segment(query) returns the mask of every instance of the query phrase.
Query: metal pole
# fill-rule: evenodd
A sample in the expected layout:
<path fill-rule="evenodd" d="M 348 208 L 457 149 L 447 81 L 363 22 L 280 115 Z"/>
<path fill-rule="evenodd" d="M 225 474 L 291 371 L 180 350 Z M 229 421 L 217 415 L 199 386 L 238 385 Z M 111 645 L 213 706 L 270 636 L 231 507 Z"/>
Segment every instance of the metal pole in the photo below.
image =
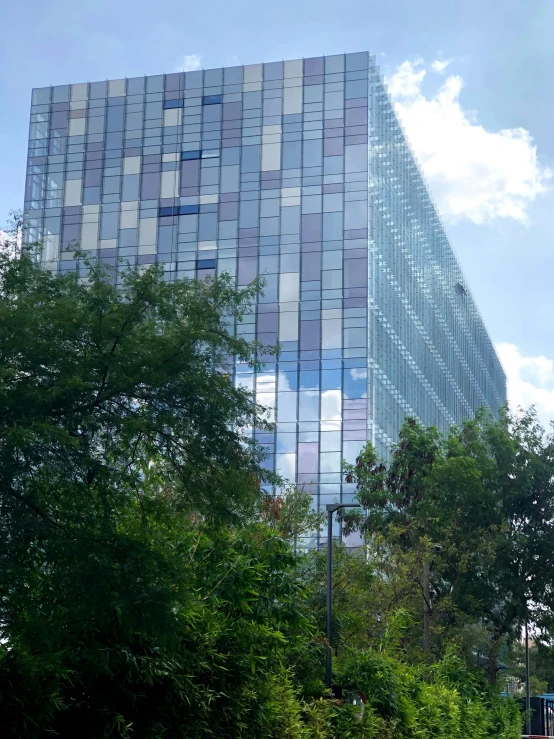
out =
<path fill-rule="evenodd" d="M 335 511 L 345 508 L 359 508 L 361 504 L 327 504 L 326 509 L 328 518 L 327 523 L 328 528 L 327 539 L 327 587 L 326 598 L 327 620 L 327 642 L 328 644 L 326 654 L 326 687 L 332 688 L 332 516 Z"/>
<path fill-rule="evenodd" d="M 332 683 L 332 522 L 333 510 L 331 506 L 328 506 L 327 511 L 328 516 L 327 553 L 327 593 L 326 597 L 327 619 L 327 641 L 326 664 L 326 686 L 331 689 Z"/>
<path fill-rule="evenodd" d="M 431 650 L 431 633 L 430 629 L 432 612 L 430 578 L 430 572 L 435 560 L 430 561 L 430 557 L 428 552 L 424 552 L 423 569 L 423 581 L 422 585 L 424 602 L 424 612 L 423 616 L 424 628 L 424 650 L 425 654 L 429 654 Z M 432 550 L 436 553 L 442 552 L 442 545 L 435 543 Z"/>
<path fill-rule="evenodd" d="M 530 677 L 529 654 L 528 622 L 526 615 L 525 624 L 525 665 L 526 697 L 526 710 L 527 714 L 526 725 L 527 734 L 531 734 L 531 725 L 530 702 Z"/>
<path fill-rule="evenodd" d="M 424 653 L 429 654 L 431 647 L 430 624 L 431 609 L 430 600 L 430 568 L 428 556 L 426 553 L 423 565 L 423 585 L 424 607 Z"/>

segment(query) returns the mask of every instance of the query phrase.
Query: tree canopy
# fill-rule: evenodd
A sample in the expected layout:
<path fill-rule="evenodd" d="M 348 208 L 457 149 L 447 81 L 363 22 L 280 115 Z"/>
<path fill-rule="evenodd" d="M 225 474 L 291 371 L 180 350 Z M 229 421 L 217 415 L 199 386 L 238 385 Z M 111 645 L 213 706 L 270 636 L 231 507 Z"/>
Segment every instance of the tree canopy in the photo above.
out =
<path fill-rule="evenodd" d="M 79 274 L 53 274 L 40 268 L 31 249 L 0 257 L 0 723 L 4 736 L 43 739 L 47 736 L 138 739 L 232 737 L 273 737 L 277 739 L 401 739 L 445 737 L 449 739 L 518 739 L 521 719 L 515 705 L 484 684 L 481 672 L 442 638 L 431 662 L 422 659 L 417 639 L 417 593 L 409 576 L 421 553 L 442 531 L 436 517 L 445 522 L 444 549 L 433 580 L 449 618 L 464 608 L 468 621 L 454 620 L 460 630 L 475 616 L 479 594 L 470 577 L 479 561 L 483 582 L 493 582 L 501 598 L 509 575 L 497 576 L 483 539 L 493 530 L 498 542 L 508 520 L 521 535 L 517 548 L 502 555 L 512 563 L 515 551 L 531 584 L 539 569 L 523 544 L 531 535 L 528 507 L 509 517 L 521 495 L 531 488 L 547 512 L 549 457 L 538 440 L 524 462 L 500 433 L 504 477 L 489 460 L 496 426 L 482 420 L 444 441 L 433 431 L 407 424 L 396 461 L 387 469 L 368 446 L 351 474 L 370 513 L 367 528 L 375 543 L 353 554 L 337 543 L 334 576 L 336 675 L 346 690 L 361 690 L 368 696 L 365 711 L 332 700 L 324 687 L 325 560 L 321 551 L 302 552 L 298 540 L 322 523 L 309 495 L 291 486 L 275 498 L 264 491 L 276 481 L 263 467 L 263 455 L 252 440 L 251 428 L 268 428 L 266 412 L 249 391 L 233 384 L 234 361 L 260 366 L 259 358 L 274 350 L 242 340 L 234 328 L 250 310 L 260 284 L 236 291 L 230 279 L 165 281 L 162 268 L 108 270 L 81 255 L 85 269 Z M 486 517 L 461 510 L 466 500 L 478 501 L 486 470 L 495 491 Z M 476 557 L 454 524 L 474 525 L 469 541 L 480 544 Z M 447 516 L 446 490 L 460 499 L 458 513 Z M 521 483 L 521 494 L 508 484 L 514 474 Z M 536 542 L 549 543 L 546 528 Z"/>
<path fill-rule="evenodd" d="M 356 465 L 347 466 L 347 478 L 355 481 L 359 498 L 368 511 L 362 527 L 383 560 L 408 561 L 412 579 L 420 582 L 425 557 L 433 560 L 431 576 L 434 595 L 434 623 L 439 649 L 441 640 L 458 639 L 470 625 L 481 624 L 488 634 L 487 658 L 489 679 L 494 683 L 499 666 L 499 650 L 519 637 L 526 618 L 549 635 L 554 612 L 552 554 L 554 539 L 554 439 L 541 428 L 533 411 L 521 414 L 504 409 L 497 421 L 484 411 L 443 437 L 433 428 L 425 428 L 413 419 L 407 419 L 388 465 L 379 461 L 370 444 L 361 452 Z M 421 600 L 420 583 L 410 594 Z"/>

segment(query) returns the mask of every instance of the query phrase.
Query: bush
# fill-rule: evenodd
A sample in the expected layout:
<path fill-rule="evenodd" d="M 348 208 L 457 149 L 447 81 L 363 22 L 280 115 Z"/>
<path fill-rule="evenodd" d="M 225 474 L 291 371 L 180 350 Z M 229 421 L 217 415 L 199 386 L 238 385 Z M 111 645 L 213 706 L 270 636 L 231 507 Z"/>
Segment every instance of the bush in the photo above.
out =
<path fill-rule="evenodd" d="M 468 670 L 454 654 L 448 653 L 443 661 L 431 666 L 413 666 L 405 664 L 398 656 L 371 650 L 363 650 L 352 653 L 341 665 L 339 681 L 344 688 L 361 690 L 367 697 L 366 715 L 358 734 L 352 733 L 346 717 L 335 722 L 341 733 L 335 733 L 335 737 L 393 737 L 397 739 L 496 739 L 519 739 L 521 732 L 521 716 L 514 701 L 502 697 L 500 693 L 486 684 L 481 675 Z"/>

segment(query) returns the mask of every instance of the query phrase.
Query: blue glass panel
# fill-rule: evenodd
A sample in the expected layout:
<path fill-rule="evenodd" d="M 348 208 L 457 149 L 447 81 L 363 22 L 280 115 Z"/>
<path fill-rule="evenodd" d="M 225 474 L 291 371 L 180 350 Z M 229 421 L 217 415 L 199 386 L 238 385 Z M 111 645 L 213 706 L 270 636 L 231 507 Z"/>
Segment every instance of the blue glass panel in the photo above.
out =
<path fill-rule="evenodd" d="M 222 102 L 222 95 L 206 95 L 208 96 L 203 96 L 203 105 L 211 105 L 218 104 Z"/>
<path fill-rule="evenodd" d="M 198 259 L 196 263 L 197 269 L 201 270 L 204 269 L 212 269 L 216 267 L 216 259 Z"/>
<path fill-rule="evenodd" d="M 176 210 L 178 211 L 178 215 L 188 215 L 197 214 L 199 211 L 199 205 L 180 205 Z"/>
<path fill-rule="evenodd" d="M 201 157 L 201 153 L 203 153 L 199 150 L 195 150 L 191 151 L 185 151 L 181 152 L 181 160 L 189 160 L 200 159 Z"/>

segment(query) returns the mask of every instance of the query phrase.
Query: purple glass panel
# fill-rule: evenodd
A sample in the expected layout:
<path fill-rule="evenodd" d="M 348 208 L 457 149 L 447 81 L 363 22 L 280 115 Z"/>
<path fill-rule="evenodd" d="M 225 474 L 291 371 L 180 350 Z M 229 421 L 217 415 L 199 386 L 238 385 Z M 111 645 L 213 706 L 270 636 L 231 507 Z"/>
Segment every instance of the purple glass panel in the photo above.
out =
<path fill-rule="evenodd" d="M 323 193 L 338 193 L 343 192 L 344 187 L 343 184 L 339 183 L 334 183 L 336 184 L 329 184 L 323 185 Z"/>
<path fill-rule="evenodd" d="M 364 409 L 364 411 L 367 407 L 367 399 L 363 398 L 347 399 L 345 398 L 343 402 L 343 406 L 345 410 Z"/>
<path fill-rule="evenodd" d="M 347 99 L 345 102 L 345 106 L 347 109 L 352 108 L 363 107 L 367 108 L 367 104 L 368 102 L 366 97 L 359 97 L 357 98 Z"/>
<path fill-rule="evenodd" d="M 366 425 L 363 419 L 358 420 L 352 420 L 344 421 L 343 428 L 350 431 L 355 430 L 366 429 Z"/>
<path fill-rule="evenodd" d="M 311 494 L 317 494 L 318 485 L 312 483 L 317 480 L 318 476 L 316 473 L 311 474 L 310 473 L 306 474 L 298 474 L 296 477 L 298 483 L 303 485 L 305 492 L 309 492 Z"/>
<path fill-rule="evenodd" d="M 350 259 L 344 261 L 344 287 L 347 288 L 366 287 L 367 283 L 367 259 Z"/>
<path fill-rule="evenodd" d="M 220 202 L 233 202 L 238 201 L 239 195 L 238 191 L 234 193 L 221 193 L 220 198 Z"/>
<path fill-rule="evenodd" d="M 346 110 L 345 119 L 345 125 L 350 126 L 367 125 L 368 117 L 367 110 L 363 107 L 358 107 L 354 108 L 350 108 Z"/>
<path fill-rule="evenodd" d="M 257 321 L 258 331 L 261 332 L 277 332 L 278 324 L 278 313 L 262 313 L 258 315 Z"/>
<path fill-rule="evenodd" d="M 183 77 L 182 73 L 175 73 L 171 74 L 167 74 L 165 78 L 165 91 L 172 91 L 179 90 L 183 88 Z"/>
<path fill-rule="evenodd" d="M 257 247 L 258 243 L 258 236 L 250 237 L 239 237 L 239 247 Z"/>
<path fill-rule="evenodd" d="M 363 248 L 358 249 L 347 249 L 344 253 L 344 259 L 362 259 L 366 257 L 367 253 L 367 249 Z"/>
<path fill-rule="evenodd" d="M 301 253 L 316 252 L 321 252 L 321 242 L 305 242 L 301 244 Z"/>
<path fill-rule="evenodd" d="M 308 58 L 304 60 L 304 76 L 319 75 L 324 75 L 324 57 L 317 57 L 315 58 Z"/>
<path fill-rule="evenodd" d="M 258 306 L 258 314 L 267 313 L 276 313 L 278 310 L 278 303 L 260 303 Z"/>
<path fill-rule="evenodd" d="M 367 301 L 367 288 L 362 288 L 356 287 L 358 288 L 345 288 L 344 293 L 344 298 L 358 298 L 362 297 Z"/>
<path fill-rule="evenodd" d="M 302 270 L 301 277 L 302 281 L 312 281 L 321 279 L 321 252 L 311 252 L 302 254 Z"/>
<path fill-rule="evenodd" d="M 60 130 L 66 129 L 68 124 L 68 111 L 60 111 L 52 113 L 50 122 L 50 126 L 51 130 L 59 129 Z"/>
<path fill-rule="evenodd" d="M 158 199 L 160 191 L 160 176 L 158 172 L 153 173 L 146 173 L 142 175 L 142 179 L 141 196 L 142 200 L 151 200 Z"/>
<path fill-rule="evenodd" d="M 102 177 L 102 169 L 98 168 L 99 169 L 87 169 L 85 172 L 84 187 L 94 186 L 100 186 Z"/>
<path fill-rule="evenodd" d="M 306 351 L 316 350 L 320 348 L 320 321 L 314 320 L 316 321 L 301 321 L 300 324 L 301 329 L 300 334 L 300 349 Z"/>
<path fill-rule="evenodd" d="M 367 411 L 364 409 L 358 409 L 354 410 L 343 410 L 343 420 L 361 419 L 365 419 L 367 416 Z"/>
<path fill-rule="evenodd" d="M 365 441 L 367 438 L 367 433 L 366 429 L 361 429 L 357 430 L 343 430 L 343 441 Z"/>
<path fill-rule="evenodd" d="M 367 136 L 361 135 L 362 136 L 358 135 L 354 136 L 345 136 L 345 145 L 350 146 L 358 144 L 367 144 Z"/>
<path fill-rule="evenodd" d="M 368 238 L 368 230 L 364 228 L 362 229 L 356 229 L 346 230 L 344 233 L 344 238 L 349 239 Z"/>
<path fill-rule="evenodd" d="M 269 180 L 267 181 L 262 181 L 261 185 L 261 189 L 264 190 L 280 189 L 280 180 Z"/>
<path fill-rule="evenodd" d="M 344 135 L 344 126 L 329 128 L 324 130 L 324 138 L 340 137 Z"/>
<path fill-rule="evenodd" d="M 239 229 L 239 238 L 257 237 L 258 233 L 258 228 L 241 228 L 243 229 Z"/>
<path fill-rule="evenodd" d="M 246 246 L 238 245 L 240 246 L 239 251 L 240 256 L 242 257 L 246 257 L 255 256 L 258 254 L 258 250 L 256 246 L 252 247 L 253 246 Z"/>
<path fill-rule="evenodd" d="M 367 298 L 361 297 L 357 297 L 353 298 L 344 298 L 344 308 L 359 307 L 367 307 Z"/>
<path fill-rule="evenodd" d="M 301 232 L 302 236 L 302 241 L 308 242 L 311 241 L 321 241 L 322 235 L 322 229 L 321 214 L 308 214 L 302 216 Z"/>
<path fill-rule="evenodd" d="M 62 249 L 72 249 L 77 247 L 80 234 L 80 226 L 77 224 L 69 224 L 64 226 L 63 232 L 62 245 Z"/>
<path fill-rule="evenodd" d="M 255 279 L 257 272 L 257 257 L 245 257 L 239 256 L 238 273 L 238 283 L 241 285 L 245 285 L 251 282 Z"/>
<path fill-rule="evenodd" d="M 234 220 L 238 219 L 238 202 L 224 202 L 220 203 L 219 215 L 219 219 L 223 221 L 228 220 Z"/>
<path fill-rule="evenodd" d="M 341 156 L 344 152 L 344 139 L 338 136 L 331 138 L 324 138 L 324 156 Z"/>
<path fill-rule="evenodd" d="M 181 188 L 181 195 L 183 195 L 182 190 L 186 188 L 198 186 L 199 182 L 200 168 L 200 160 L 186 160 L 181 163 L 181 180 L 180 184 Z"/>
<path fill-rule="evenodd" d="M 367 125 L 358 125 L 356 126 L 347 126 L 345 130 L 348 136 L 367 136 L 368 130 Z"/>
<path fill-rule="evenodd" d="M 302 442 L 298 444 L 298 473 L 317 473 L 318 467 L 318 458 L 319 446 L 317 442 Z"/>
<path fill-rule="evenodd" d="M 314 75 L 316 76 L 304 77 L 304 85 L 308 86 L 312 85 L 321 84 L 325 81 L 323 75 Z"/>

